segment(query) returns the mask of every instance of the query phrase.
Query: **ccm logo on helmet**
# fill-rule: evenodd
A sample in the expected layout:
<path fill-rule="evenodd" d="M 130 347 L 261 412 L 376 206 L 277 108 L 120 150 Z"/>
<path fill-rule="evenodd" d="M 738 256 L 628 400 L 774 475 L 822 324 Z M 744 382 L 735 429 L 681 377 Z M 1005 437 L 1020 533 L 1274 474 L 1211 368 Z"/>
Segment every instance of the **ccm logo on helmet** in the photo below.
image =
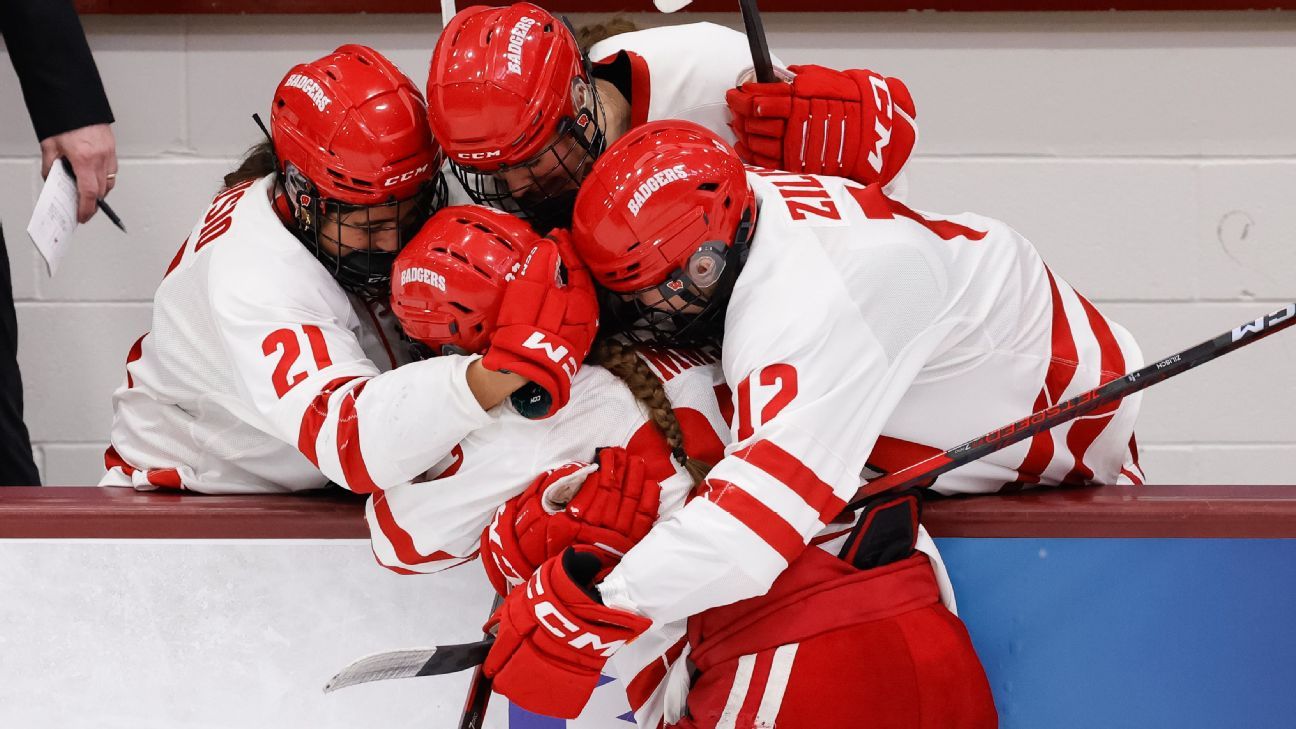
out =
<path fill-rule="evenodd" d="M 297 88 L 303 91 L 314 103 L 319 111 L 323 112 L 331 102 L 331 98 L 327 96 L 321 86 L 314 80 L 301 74 L 292 74 L 285 83 L 285 87 Z"/>
<path fill-rule="evenodd" d="M 461 153 L 454 155 L 460 159 L 473 160 L 481 160 L 494 158 L 502 156 L 502 150 L 493 150 L 487 152 L 465 153 Z"/>
<path fill-rule="evenodd" d="M 631 214 L 636 217 L 641 208 L 653 194 L 668 183 L 688 178 L 688 173 L 683 164 L 679 164 L 661 171 L 655 174 L 640 185 L 633 195 L 627 206 Z"/>
<path fill-rule="evenodd" d="M 402 271 L 400 275 L 400 284 L 403 286 L 413 283 L 423 283 L 434 287 L 444 292 L 446 291 L 446 284 L 444 276 L 434 271 L 420 267 L 407 269 Z"/>
<path fill-rule="evenodd" d="M 521 50 L 527 34 L 537 21 L 529 17 L 523 17 L 514 25 L 509 34 L 509 41 L 504 56 L 507 60 L 507 68 L 510 73 L 521 75 Z"/>
<path fill-rule="evenodd" d="M 425 164 L 417 168 L 403 174 L 387 178 L 384 182 L 384 187 L 388 187 L 399 183 L 407 181 L 424 173 L 428 170 L 430 165 Z"/>

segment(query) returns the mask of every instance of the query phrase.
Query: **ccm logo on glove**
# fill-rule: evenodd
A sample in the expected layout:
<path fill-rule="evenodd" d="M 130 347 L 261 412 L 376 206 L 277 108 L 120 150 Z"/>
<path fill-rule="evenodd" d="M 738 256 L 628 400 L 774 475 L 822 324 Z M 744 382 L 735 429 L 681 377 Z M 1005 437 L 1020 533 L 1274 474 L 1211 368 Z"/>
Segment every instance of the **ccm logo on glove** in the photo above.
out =
<path fill-rule="evenodd" d="M 560 364 L 569 377 L 574 377 L 577 370 L 577 364 L 574 357 L 569 356 L 569 351 L 566 346 L 552 344 L 546 340 L 543 334 L 537 331 L 532 333 L 521 345 L 528 349 L 543 351 L 552 362 Z"/>
<path fill-rule="evenodd" d="M 558 608 L 548 601 L 536 601 L 534 605 L 533 612 L 538 623 L 556 637 L 566 641 L 568 645 L 577 650 L 591 649 L 590 652 L 603 657 L 609 657 L 625 644 L 626 640 L 613 640 L 606 642 L 599 636 L 593 633 L 582 631 L 578 626 L 563 615 Z M 543 583 L 538 573 L 535 579 L 527 584 L 528 597 L 533 599 L 538 595 L 544 595 Z M 531 593 L 534 585 L 535 592 Z"/>

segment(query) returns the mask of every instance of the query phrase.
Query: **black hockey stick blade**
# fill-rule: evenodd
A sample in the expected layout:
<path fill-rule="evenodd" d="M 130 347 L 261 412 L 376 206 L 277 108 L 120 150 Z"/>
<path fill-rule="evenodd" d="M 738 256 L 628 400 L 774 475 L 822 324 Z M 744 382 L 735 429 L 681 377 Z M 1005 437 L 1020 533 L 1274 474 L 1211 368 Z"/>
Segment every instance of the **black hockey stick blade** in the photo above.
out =
<path fill-rule="evenodd" d="M 454 673 L 482 664 L 495 640 L 491 638 L 475 642 L 438 646 L 431 648 L 393 651 L 372 655 L 355 661 L 333 677 L 323 689 L 326 693 L 357 684 L 383 680 Z"/>
<path fill-rule="evenodd" d="M 1296 302 L 1283 308 L 1109 382 L 1068 400 L 1044 409 L 929 458 L 869 482 L 858 490 L 846 509 L 853 510 L 863 507 L 872 496 L 887 491 L 897 491 L 928 483 L 935 477 L 1044 431 L 1105 406 L 1167 379 L 1296 324 Z"/>
<path fill-rule="evenodd" d="M 755 80 L 759 82 L 768 83 L 776 81 L 771 58 L 761 16 L 755 0 L 739 0 L 740 8 L 753 60 Z"/>

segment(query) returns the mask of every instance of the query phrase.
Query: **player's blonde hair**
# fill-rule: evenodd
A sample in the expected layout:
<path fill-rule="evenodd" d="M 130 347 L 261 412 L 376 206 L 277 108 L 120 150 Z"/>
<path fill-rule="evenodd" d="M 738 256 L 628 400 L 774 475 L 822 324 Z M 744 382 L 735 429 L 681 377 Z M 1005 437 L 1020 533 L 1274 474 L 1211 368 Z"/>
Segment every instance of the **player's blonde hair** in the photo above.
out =
<path fill-rule="evenodd" d="M 575 30 L 575 38 L 580 49 L 583 53 L 588 55 L 590 48 L 597 43 L 613 36 L 639 30 L 636 24 L 627 18 L 617 15 L 601 23 L 591 23 L 583 25 Z"/>
<path fill-rule="evenodd" d="M 667 442 L 672 452 L 672 456 L 694 480 L 695 485 L 701 483 L 714 464 L 709 464 L 688 455 L 684 445 L 682 429 L 661 381 L 644 360 L 637 355 L 632 347 L 611 339 L 605 339 L 594 345 L 590 360 L 605 368 L 623 381 L 635 397 L 648 408 L 650 418 Z"/>

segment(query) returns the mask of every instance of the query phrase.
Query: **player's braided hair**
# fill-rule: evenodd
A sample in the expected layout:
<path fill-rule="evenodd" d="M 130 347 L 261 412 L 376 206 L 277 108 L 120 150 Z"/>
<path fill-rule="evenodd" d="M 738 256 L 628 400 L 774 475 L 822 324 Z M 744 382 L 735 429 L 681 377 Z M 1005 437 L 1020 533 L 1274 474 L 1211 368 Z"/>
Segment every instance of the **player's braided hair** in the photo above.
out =
<path fill-rule="evenodd" d="M 278 163 L 271 142 L 267 140 L 252 146 L 245 155 L 238 168 L 225 175 L 223 181 L 226 188 L 232 187 L 246 181 L 259 179 L 274 172 L 278 169 Z"/>
<path fill-rule="evenodd" d="M 595 345 L 590 359 L 615 375 L 625 383 L 635 397 L 648 408 L 650 418 L 664 437 L 672 451 L 672 456 L 694 480 L 695 485 L 700 483 L 714 465 L 689 456 L 685 450 L 682 430 L 661 381 L 644 360 L 639 357 L 631 347 L 611 339 L 603 339 Z"/>

